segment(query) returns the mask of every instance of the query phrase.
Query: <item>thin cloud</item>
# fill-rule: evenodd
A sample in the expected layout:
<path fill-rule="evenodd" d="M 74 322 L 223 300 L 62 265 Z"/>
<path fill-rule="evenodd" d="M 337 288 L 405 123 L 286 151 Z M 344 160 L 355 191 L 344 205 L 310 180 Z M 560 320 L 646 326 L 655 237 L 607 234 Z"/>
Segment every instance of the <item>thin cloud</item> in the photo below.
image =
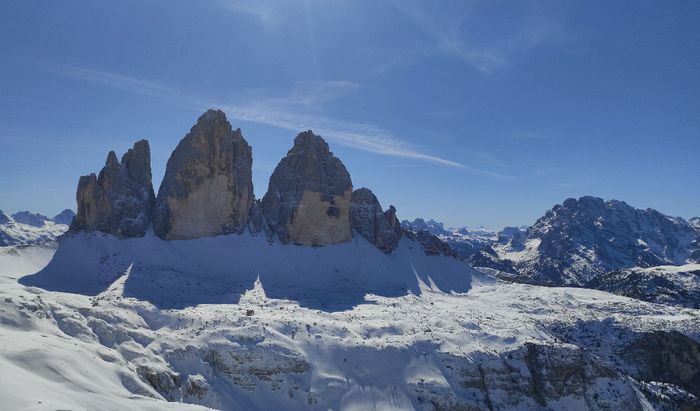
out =
<path fill-rule="evenodd" d="M 286 98 L 261 99 L 243 104 L 217 104 L 210 101 L 193 98 L 173 88 L 156 83 L 118 74 L 75 66 L 41 62 L 35 62 L 34 66 L 42 70 L 58 75 L 146 96 L 162 99 L 193 110 L 202 110 L 208 107 L 221 107 L 231 116 L 244 121 L 249 121 L 295 131 L 312 129 L 335 143 L 360 150 L 387 156 L 411 159 L 462 169 L 475 174 L 502 179 L 514 178 L 499 173 L 465 165 L 461 163 L 425 153 L 381 128 L 368 124 L 338 121 L 321 115 L 296 112 L 286 107 L 291 105 L 301 97 L 300 106 L 311 106 L 329 101 L 349 91 L 358 88 L 359 84 L 343 81 L 322 81 L 306 84 L 311 87 L 303 87 L 305 83 L 297 83 L 296 89 Z"/>
<path fill-rule="evenodd" d="M 479 2 L 472 2 L 460 13 L 449 13 L 441 15 L 427 9 L 417 2 L 409 0 L 392 0 L 391 4 L 417 28 L 425 33 L 432 41 L 437 50 L 454 56 L 485 74 L 489 74 L 512 64 L 516 56 L 527 52 L 559 35 L 561 30 L 558 20 L 534 7 L 530 13 L 525 14 L 519 22 L 509 25 L 509 32 L 500 33 L 497 29 L 492 29 L 488 39 L 481 35 L 468 38 L 463 29 L 477 24 L 484 24 L 481 17 L 475 13 Z"/>

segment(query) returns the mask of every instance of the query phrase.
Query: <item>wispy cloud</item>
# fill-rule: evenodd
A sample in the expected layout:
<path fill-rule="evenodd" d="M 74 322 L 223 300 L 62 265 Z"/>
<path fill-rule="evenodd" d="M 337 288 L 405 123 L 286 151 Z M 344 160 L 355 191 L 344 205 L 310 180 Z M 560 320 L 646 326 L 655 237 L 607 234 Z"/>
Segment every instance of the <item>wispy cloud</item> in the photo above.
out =
<path fill-rule="evenodd" d="M 257 97 L 250 100 L 237 103 L 221 104 L 208 99 L 199 99 L 176 89 L 153 82 L 110 72 L 74 66 L 42 62 L 35 62 L 34 67 L 61 76 L 160 99 L 197 111 L 210 107 L 221 107 L 233 118 L 295 131 L 312 129 L 329 140 L 347 147 L 382 155 L 409 159 L 462 169 L 475 174 L 502 179 L 509 179 L 513 177 L 488 170 L 470 166 L 424 152 L 415 146 L 397 137 L 385 129 L 369 124 L 340 121 L 315 113 L 309 109 L 330 101 L 357 89 L 361 85 L 351 82 L 330 80 L 298 83 L 286 97 Z"/>
<path fill-rule="evenodd" d="M 222 5 L 229 10 L 255 19 L 260 22 L 264 29 L 269 30 L 273 28 L 280 20 L 283 16 L 283 12 L 281 9 L 282 4 L 261 0 L 218 0 Z"/>
<path fill-rule="evenodd" d="M 391 4 L 412 22 L 416 28 L 424 32 L 433 42 L 437 50 L 455 56 L 483 73 L 488 74 L 511 64 L 516 57 L 533 49 L 560 34 L 561 28 L 558 20 L 548 13 L 543 12 L 534 4 L 524 2 L 520 4 L 531 4 L 531 10 L 523 14 L 519 20 L 505 24 L 507 31 L 495 24 L 491 27 L 487 26 L 493 23 L 493 16 L 482 16 L 478 12 L 486 2 L 461 2 L 462 9 L 455 12 L 447 13 L 440 7 L 429 10 L 420 2 L 409 0 L 392 0 Z M 482 30 L 469 30 L 478 25 Z"/>
<path fill-rule="evenodd" d="M 124 75 L 98 70 L 70 65 L 60 64 L 37 60 L 32 60 L 27 63 L 32 67 L 37 69 L 64 77 L 100 85 L 136 94 L 167 100 L 174 104 L 196 110 L 200 110 L 208 105 L 205 102 L 194 99 L 176 89 L 164 86 L 152 81 L 144 80 Z"/>

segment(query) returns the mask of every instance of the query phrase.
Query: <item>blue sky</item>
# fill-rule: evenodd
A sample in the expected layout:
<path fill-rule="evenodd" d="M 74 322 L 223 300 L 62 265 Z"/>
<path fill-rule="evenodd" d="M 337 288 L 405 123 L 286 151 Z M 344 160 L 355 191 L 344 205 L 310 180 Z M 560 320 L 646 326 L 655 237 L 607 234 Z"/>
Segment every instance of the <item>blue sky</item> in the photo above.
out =
<path fill-rule="evenodd" d="M 624 200 L 633 205 L 687 218 L 700 213 L 700 1 L 539 1 L 313 1 L 220 0 L 64 1 L 27 1 L 0 4 L 0 209 L 9 212 L 28 209 L 51 215 L 75 204 L 74 195 L 79 175 L 100 171 L 109 149 L 122 153 L 137 139 L 148 138 L 152 146 L 154 185 L 158 188 L 169 154 L 206 107 L 224 108 L 233 127 L 240 127 L 253 149 L 255 195 L 263 196 L 272 169 L 290 147 L 296 132 L 310 128 L 323 135 L 350 171 L 355 186 L 371 187 L 385 207 L 396 204 L 400 218 L 431 217 L 451 225 L 496 226 L 531 224 L 550 207 L 568 197 L 591 195 Z"/>

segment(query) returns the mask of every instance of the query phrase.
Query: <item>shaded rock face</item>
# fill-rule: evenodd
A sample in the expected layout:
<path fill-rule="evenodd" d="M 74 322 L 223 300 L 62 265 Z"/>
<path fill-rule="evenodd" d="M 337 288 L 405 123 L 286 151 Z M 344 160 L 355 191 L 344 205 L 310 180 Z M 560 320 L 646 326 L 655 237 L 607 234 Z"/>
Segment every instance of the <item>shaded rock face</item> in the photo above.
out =
<path fill-rule="evenodd" d="M 29 225 L 35 227 L 42 227 L 46 221 L 52 220 L 48 217 L 37 213 L 33 213 L 26 211 L 22 211 L 16 213 L 11 216 L 16 222 Z"/>
<path fill-rule="evenodd" d="M 73 222 L 72 221 L 76 214 L 72 210 L 68 209 L 65 209 L 60 213 L 54 217 L 53 216 L 53 221 L 58 224 L 69 225 Z"/>
<path fill-rule="evenodd" d="M 199 118 L 188 134 L 181 140 L 168 161 L 165 175 L 159 190 L 153 217 L 155 233 L 163 239 L 190 239 L 242 232 L 248 224 L 250 209 L 254 201 L 252 178 L 252 150 L 242 135 L 240 129 L 233 130 L 224 113 L 219 110 L 209 110 Z"/>
<path fill-rule="evenodd" d="M 454 250 L 450 246 L 450 245 L 443 241 L 438 237 L 425 230 L 424 231 L 414 232 L 410 230 L 403 230 L 406 237 L 419 243 L 422 247 L 426 255 L 433 255 L 437 256 L 441 255 L 454 258 L 458 258 L 458 256 Z"/>
<path fill-rule="evenodd" d="M 262 213 L 273 233 L 281 242 L 312 246 L 329 245 L 351 241 L 352 234 L 349 213 L 352 190 L 351 178 L 341 161 L 330 152 L 327 143 L 319 136 L 314 135 L 312 131 L 305 131 L 296 137 L 292 148 L 276 167 L 270 179 L 268 190 L 261 202 Z"/>
<path fill-rule="evenodd" d="M 9 217 L 7 217 L 0 209 L 0 224 L 5 224 L 9 222 Z"/>
<path fill-rule="evenodd" d="M 78 212 L 71 225 L 71 231 L 96 230 L 122 237 L 139 237 L 143 236 L 150 223 L 150 216 L 154 199 L 154 195 L 151 179 L 150 154 L 149 143 L 145 140 L 140 140 L 122 158 L 121 163 L 113 151 L 108 154 L 106 164 L 97 177 L 93 174 L 80 177 L 77 193 Z"/>
<path fill-rule="evenodd" d="M 392 205 L 385 213 L 375 195 L 368 188 L 363 188 L 353 191 L 351 199 L 350 210 L 350 217 L 352 228 L 361 235 L 373 244 L 384 253 L 389 253 L 395 249 L 401 237 L 401 226 L 396 216 L 396 209 Z"/>
<path fill-rule="evenodd" d="M 626 360 L 637 367 L 637 378 L 649 381 L 660 381 L 681 387 L 700 399 L 700 343 L 678 332 L 657 331 L 644 334 L 638 340 L 626 347 L 622 354 Z"/>

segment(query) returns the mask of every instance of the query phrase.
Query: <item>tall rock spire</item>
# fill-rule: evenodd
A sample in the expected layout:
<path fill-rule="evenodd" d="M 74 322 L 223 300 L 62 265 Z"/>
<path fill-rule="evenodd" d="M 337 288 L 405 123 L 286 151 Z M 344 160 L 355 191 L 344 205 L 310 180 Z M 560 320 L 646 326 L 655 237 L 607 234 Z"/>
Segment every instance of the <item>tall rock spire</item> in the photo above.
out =
<path fill-rule="evenodd" d="M 396 214 L 396 210 L 394 206 L 390 206 L 388 210 L 383 211 L 380 203 L 372 191 L 366 188 L 361 188 L 354 191 L 351 198 L 350 213 L 352 228 L 383 252 L 389 253 L 395 249 L 401 237 L 401 227 Z"/>
<path fill-rule="evenodd" d="M 134 144 L 133 148 L 126 153 L 120 163 L 113 151 L 109 152 L 106 163 L 98 176 L 92 174 L 80 177 L 77 193 L 78 212 L 71 225 L 71 231 L 91 231 L 95 230 L 123 237 L 139 237 L 143 236 L 150 223 L 150 216 L 154 199 L 154 193 L 151 181 L 150 150 L 148 140 L 141 140 Z"/>
<path fill-rule="evenodd" d="M 350 176 L 341 161 L 330 152 L 326 142 L 311 131 L 301 132 L 295 139 L 294 145 L 276 167 L 270 179 L 268 190 L 261 203 L 262 212 L 273 233 L 284 243 L 292 243 L 310 246 L 336 244 L 350 241 L 352 237 L 349 214 L 349 208 L 352 191 L 352 184 Z"/>
<path fill-rule="evenodd" d="M 209 110 L 200 117 L 187 135 L 181 140 L 168 161 L 165 175 L 159 190 L 153 216 L 155 233 L 163 239 L 189 239 L 242 232 L 248 223 L 250 209 L 254 201 L 252 178 L 252 150 L 242 135 L 240 129 L 233 130 L 224 113 L 219 110 Z"/>

